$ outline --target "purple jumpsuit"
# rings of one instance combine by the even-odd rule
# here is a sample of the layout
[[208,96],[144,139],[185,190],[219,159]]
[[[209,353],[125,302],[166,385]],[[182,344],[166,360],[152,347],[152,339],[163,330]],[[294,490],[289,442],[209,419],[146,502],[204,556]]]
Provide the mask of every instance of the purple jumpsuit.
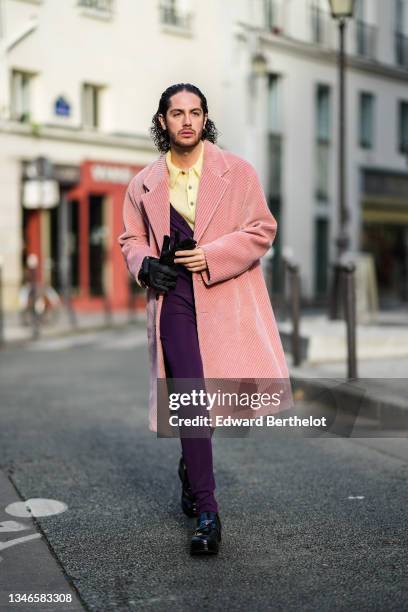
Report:
[[[165,362],[166,374],[167,378],[180,379],[194,378],[194,388],[196,388],[196,379],[204,380],[204,375],[198,340],[192,274],[183,264],[177,264],[178,275],[176,287],[168,292],[163,299],[160,321],[160,334]],[[214,496],[215,480],[213,472],[212,443],[211,435],[214,431],[207,427],[208,435],[203,436],[201,432],[199,437],[192,437],[180,435],[183,459],[186,465],[191,488],[196,500],[198,512],[211,511],[218,512],[218,506]],[[175,230],[179,230],[180,240],[193,237],[193,231],[187,222],[177,210],[170,203],[170,236],[173,245]],[[180,383],[175,380],[172,390],[177,391],[185,391]],[[179,383],[181,388],[176,388]],[[183,415],[188,414],[188,409]]]

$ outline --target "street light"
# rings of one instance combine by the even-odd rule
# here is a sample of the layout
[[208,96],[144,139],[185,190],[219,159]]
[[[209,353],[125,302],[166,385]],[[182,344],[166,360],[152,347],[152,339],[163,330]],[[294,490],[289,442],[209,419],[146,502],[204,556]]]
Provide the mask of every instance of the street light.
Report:
[[342,18],[352,17],[354,9],[354,0],[329,0],[330,7],[332,16],[337,19]]
[[332,17],[338,21],[339,27],[339,50],[338,57],[339,79],[339,115],[338,158],[338,234],[336,240],[336,261],[334,266],[330,296],[330,307],[329,318],[333,320],[338,318],[338,310],[340,287],[340,266],[342,256],[348,248],[349,244],[349,238],[346,227],[348,222],[349,214],[346,202],[346,183],[345,156],[346,150],[345,109],[345,30],[347,19],[353,16],[354,6],[354,0],[329,0]]
[[264,55],[261,51],[257,51],[252,57],[252,69],[254,74],[261,77],[265,76],[268,72],[268,65],[267,60]]

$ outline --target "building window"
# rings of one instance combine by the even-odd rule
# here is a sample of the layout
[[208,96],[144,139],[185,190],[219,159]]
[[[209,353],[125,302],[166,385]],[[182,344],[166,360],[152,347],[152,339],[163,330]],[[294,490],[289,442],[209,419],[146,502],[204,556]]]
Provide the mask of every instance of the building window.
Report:
[[281,115],[281,76],[272,73],[269,77],[268,100],[268,127],[270,133],[281,133],[282,124]]
[[272,198],[281,198],[282,178],[282,137],[277,134],[269,134],[269,167],[270,171],[269,176],[269,181],[268,195]]
[[318,84],[316,91],[316,139],[319,141],[328,142],[330,139],[330,88],[326,85]]
[[93,84],[85,83],[82,90],[82,124],[84,128],[93,129],[100,127],[100,105],[101,87]]
[[163,25],[174,27],[187,31],[191,29],[191,19],[190,4],[189,0],[161,0],[160,9],[160,20]]
[[399,151],[404,154],[408,155],[408,101],[399,101],[399,118],[398,125],[399,131],[398,135],[399,141]]
[[366,22],[364,16],[364,11],[365,7],[364,0],[356,0],[355,4],[356,52],[358,55],[372,59],[376,59],[377,30],[376,27]]
[[14,70],[13,69],[11,79],[11,89],[12,93],[11,98],[11,113],[13,119],[22,122],[26,122],[30,121],[31,115],[31,95],[33,76],[32,74],[20,71]]
[[406,18],[405,4],[405,0],[395,0],[395,60],[398,66],[408,69],[408,37],[405,33],[405,16]]
[[[279,134],[271,132],[268,136],[268,165],[269,173],[267,189],[267,193],[268,205],[278,224],[281,228],[281,215],[283,194],[282,193],[282,168],[284,160],[283,137]],[[282,272],[281,245],[282,227],[281,231],[274,241],[274,254],[272,262],[272,283],[271,292],[279,292],[283,286]]]
[[280,1],[276,0],[264,0],[263,4],[264,8],[264,22],[267,29],[277,33],[282,30],[282,5]]
[[375,100],[373,94],[363,92],[360,94],[359,105],[359,144],[362,148],[371,149],[374,143],[374,108]]
[[329,86],[319,84],[316,89],[316,97],[315,101],[316,113],[316,132],[315,136],[316,144],[316,196],[319,201],[328,201],[329,197],[329,170],[331,129],[330,104],[330,90]]
[[333,19],[326,8],[327,4],[326,2],[323,8],[321,0],[314,0],[311,5],[310,13],[311,21],[311,27],[312,41],[317,44],[328,46],[332,46],[335,39],[333,35],[338,33],[334,31]]
[[395,12],[396,26],[396,30],[399,31],[403,32],[404,30],[404,21],[405,13],[404,8],[405,0],[395,0]]

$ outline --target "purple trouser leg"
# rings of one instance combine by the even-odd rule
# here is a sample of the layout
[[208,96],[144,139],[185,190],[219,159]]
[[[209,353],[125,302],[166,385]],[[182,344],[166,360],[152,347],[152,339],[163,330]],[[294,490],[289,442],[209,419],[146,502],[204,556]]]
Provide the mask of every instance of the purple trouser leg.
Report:
[[[160,321],[160,334],[165,361],[167,374],[173,379],[173,391],[186,391],[186,381],[176,379],[195,379],[194,383],[204,379],[203,369],[198,340],[193,288],[191,274],[183,265],[179,264],[177,268],[179,273],[175,290],[170,290],[163,300]],[[182,454],[187,468],[187,472],[192,491],[196,499],[198,512],[209,511],[218,512],[218,506],[214,496],[215,484],[213,470],[211,430],[207,427],[207,435],[203,436],[203,428],[200,428],[200,437],[190,437],[181,433]],[[170,205],[170,228],[172,240],[174,239],[174,233],[177,228],[180,234],[180,239],[193,236],[193,232],[185,219]],[[182,411],[183,416],[188,415],[188,407]],[[202,415],[206,412],[204,408]]]

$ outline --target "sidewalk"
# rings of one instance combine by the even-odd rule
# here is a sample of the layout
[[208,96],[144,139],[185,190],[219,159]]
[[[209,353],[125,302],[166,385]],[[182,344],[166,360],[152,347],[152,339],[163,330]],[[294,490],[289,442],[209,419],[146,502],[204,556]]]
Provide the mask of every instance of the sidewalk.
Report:
[[[85,609],[80,600],[76,591],[71,585],[71,581],[61,566],[53,550],[47,542],[46,531],[39,526],[38,518],[53,516],[57,522],[60,514],[68,509],[65,503],[58,500],[33,497],[27,500],[18,495],[11,476],[0,470],[0,528],[1,537],[0,544],[0,558],[2,577],[0,588],[0,612],[9,612],[13,609],[23,609],[42,612],[80,612]],[[28,606],[24,599],[17,603],[19,594],[30,595]],[[41,602],[38,595],[42,593],[52,594],[52,601],[49,596]],[[33,594],[37,594],[36,603]]]
[[[380,311],[374,323],[359,323],[356,328],[357,353],[359,360],[365,360],[387,358],[393,359],[399,357],[408,358],[408,309],[401,309],[393,311]],[[310,364],[327,364],[327,362],[338,362],[345,361],[347,357],[346,330],[346,324],[344,320],[332,321],[328,319],[327,314],[301,313],[300,325],[301,347],[303,359]],[[283,344],[286,350],[290,350],[290,342],[292,323],[288,320],[278,322]]]
[[293,366],[290,351],[290,337],[291,325],[289,321],[278,323],[282,338],[288,357],[288,362],[291,378],[295,386],[316,393],[329,389],[339,396],[343,405],[351,403],[362,397],[361,411],[367,416],[376,418],[380,426],[385,423],[397,425],[397,429],[407,421],[408,413],[408,310],[400,310],[379,313],[376,323],[358,325],[356,330],[358,359],[357,366],[357,379],[347,380],[347,360],[346,327],[345,321],[329,321],[325,315],[318,314],[304,315],[300,323],[300,332],[302,339],[302,363],[298,366]]
[[[52,325],[48,324],[43,326],[40,331],[40,338],[55,337],[72,334],[90,332],[105,329],[112,329],[125,327],[131,323],[140,323],[145,324],[146,316],[145,310],[136,310],[130,314],[128,310],[113,312],[110,319],[105,312],[76,312],[76,319],[77,325],[73,326],[66,311],[62,311],[58,321]],[[32,339],[32,329],[28,326],[23,326],[19,319],[18,313],[6,313],[4,323],[4,334],[5,344],[24,344]]]

